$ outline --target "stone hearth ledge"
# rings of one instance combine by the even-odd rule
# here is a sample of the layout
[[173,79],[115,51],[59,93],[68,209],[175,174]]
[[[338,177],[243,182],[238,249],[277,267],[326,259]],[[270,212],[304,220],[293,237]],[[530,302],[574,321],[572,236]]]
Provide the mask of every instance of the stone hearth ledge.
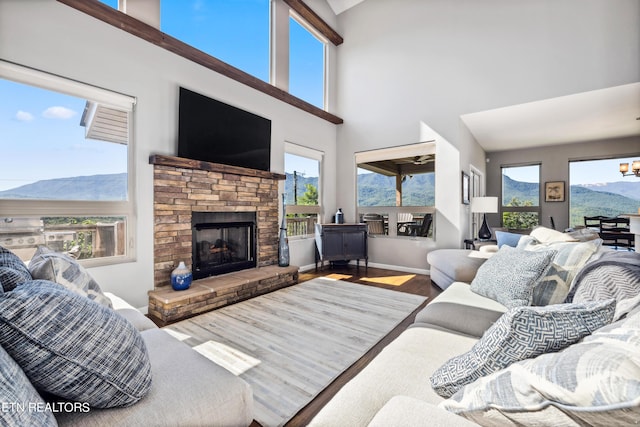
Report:
[[182,291],[175,291],[170,287],[163,287],[148,292],[149,298],[149,304],[148,315],[157,325],[162,326],[231,304],[282,288],[296,284],[298,280],[298,266],[283,267],[275,266],[267,266],[252,269],[248,269],[226,274],[195,280],[189,289]]

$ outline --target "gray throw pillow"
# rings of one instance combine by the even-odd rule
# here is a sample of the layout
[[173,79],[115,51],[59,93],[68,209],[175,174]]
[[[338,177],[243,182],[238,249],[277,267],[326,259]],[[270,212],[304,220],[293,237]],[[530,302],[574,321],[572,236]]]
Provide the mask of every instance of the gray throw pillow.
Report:
[[79,264],[76,260],[64,254],[57,252],[51,250],[45,246],[40,246],[32,258],[29,264],[29,270],[33,279],[40,279],[54,282],[80,295],[84,296],[112,309],[112,304],[110,299],[104,295],[100,287],[83,266]]
[[20,284],[33,279],[27,267],[19,257],[9,250],[1,246],[0,247],[0,286],[2,291],[7,292],[12,290]]
[[624,426],[637,425],[640,415],[640,311],[636,310],[620,321],[608,325],[561,351],[514,363],[505,369],[486,376],[464,387],[449,399],[441,403],[440,407],[480,424],[490,426],[500,425],[543,426],[575,425]]
[[555,352],[567,347],[611,322],[615,311],[615,299],[605,301],[580,304],[561,304],[542,307],[522,307],[511,309],[499,318],[496,322],[468,352],[452,358],[434,372],[430,379],[433,388],[441,397],[449,398],[465,385],[508,366],[515,362],[550,352]]
[[531,305],[534,287],[547,271],[556,252],[552,250],[540,252],[530,252],[504,245],[478,269],[475,277],[471,283],[471,290],[478,294],[495,300],[508,308]]
[[4,426],[53,426],[57,425],[55,418],[50,410],[45,410],[45,402],[34,388],[24,373],[18,365],[7,353],[1,346],[0,349],[0,401],[2,408],[0,419],[0,424]]
[[36,389],[73,401],[86,403],[93,407],[102,408],[132,405],[146,395],[151,386],[151,369],[146,347],[139,332],[129,322],[112,310],[68,290],[54,283],[42,280],[35,280],[20,285],[14,291],[0,294],[0,343],[22,369]]

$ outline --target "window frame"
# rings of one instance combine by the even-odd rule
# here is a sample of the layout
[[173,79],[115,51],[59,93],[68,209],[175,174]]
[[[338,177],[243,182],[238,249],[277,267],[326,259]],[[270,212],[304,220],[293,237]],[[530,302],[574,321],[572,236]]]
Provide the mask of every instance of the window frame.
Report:
[[[324,152],[293,143],[285,141],[285,153],[313,160],[318,162],[318,205],[297,205],[286,203],[286,214],[308,214],[317,215],[318,222],[322,216],[323,208],[323,186]],[[309,234],[294,236],[288,236],[288,238],[293,239],[309,238],[314,236],[314,229]]]
[[[511,164],[500,165],[500,205],[499,207],[500,223],[504,227],[504,213],[536,213],[538,218],[538,225],[540,225],[542,212],[541,195],[543,194],[541,184],[541,179],[542,164],[539,162],[532,162],[534,163]],[[505,169],[523,167],[528,167],[532,166],[538,166],[538,201],[536,206],[504,206],[504,181],[503,176],[505,175],[503,171]]]
[[133,140],[133,115],[137,98],[28,67],[5,61],[0,59],[0,78],[43,89],[97,102],[103,105],[125,111],[128,117],[129,135],[127,145],[127,201],[36,200],[2,199],[2,217],[53,217],[122,216],[126,218],[125,237],[125,254],[106,257],[79,260],[82,264],[88,267],[117,264],[125,262],[131,262],[136,259],[135,242],[136,228],[136,214],[134,200],[136,200]]

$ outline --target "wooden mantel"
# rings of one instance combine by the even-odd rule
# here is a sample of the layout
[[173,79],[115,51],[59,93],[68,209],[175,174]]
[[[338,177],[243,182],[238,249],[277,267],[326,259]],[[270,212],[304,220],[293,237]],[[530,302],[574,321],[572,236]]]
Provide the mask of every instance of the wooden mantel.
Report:
[[149,164],[179,168],[201,170],[210,172],[227,173],[243,176],[247,176],[279,180],[285,180],[287,175],[272,172],[222,164],[172,156],[155,154],[149,157]]

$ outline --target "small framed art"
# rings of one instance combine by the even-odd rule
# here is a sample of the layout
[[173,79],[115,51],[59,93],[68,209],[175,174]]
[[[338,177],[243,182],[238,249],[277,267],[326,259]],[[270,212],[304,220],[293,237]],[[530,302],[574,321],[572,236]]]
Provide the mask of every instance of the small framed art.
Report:
[[463,171],[462,172],[462,204],[466,205],[470,204],[470,178],[468,174]]
[[565,181],[551,181],[549,182],[545,182],[545,202],[565,202]]

